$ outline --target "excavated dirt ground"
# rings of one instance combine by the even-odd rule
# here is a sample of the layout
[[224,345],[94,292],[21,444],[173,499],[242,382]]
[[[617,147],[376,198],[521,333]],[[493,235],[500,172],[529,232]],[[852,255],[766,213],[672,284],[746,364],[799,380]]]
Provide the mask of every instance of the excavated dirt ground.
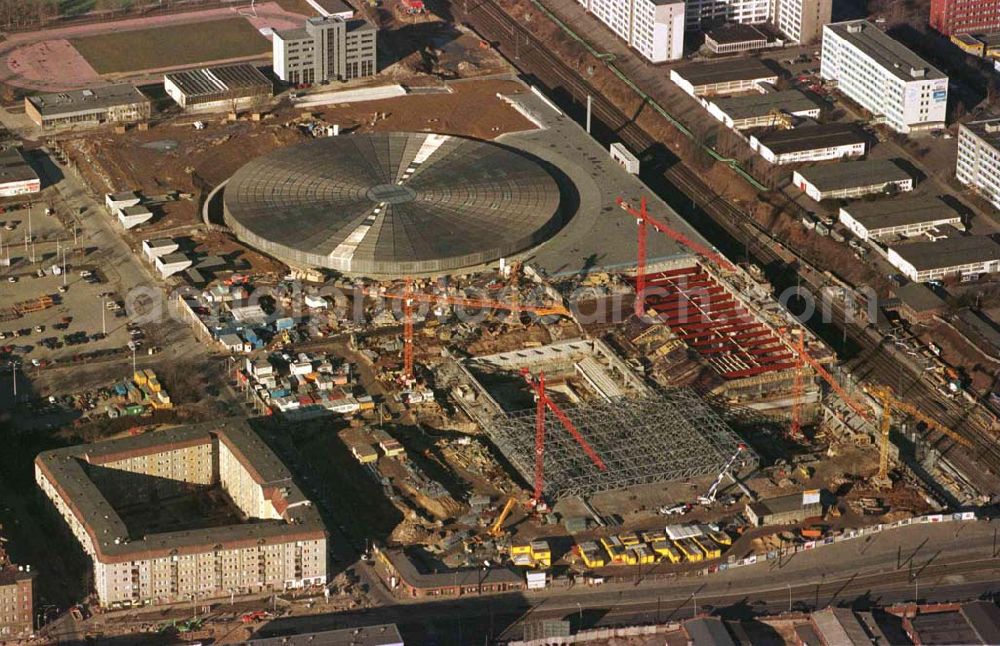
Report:
[[450,92],[417,94],[380,101],[322,106],[304,111],[285,104],[266,114],[259,123],[245,118],[235,122],[224,122],[221,115],[202,116],[206,129],[195,130],[192,116],[151,126],[148,131],[131,130],[121,135],[107,128],[64,139],[61,144],[94,191],[99,194],[137,189],[147,197],[179,194],[183,197],[154,206],[154,220],[130,234],[134,242],[156,235],[191,235],[205,253],[224,255],[242,252],[254,268],[265,272],[278,266],[221,234],[206,236],[199,230],[201,202],[208,192],[250,160],[280,148],[310,140],[301,123],[338,124],[342,133],[385,131],[428,131],[490,140],[504,133],[533,128],[531,123],[495,96],[520,90],[523,86],[508,80],[473,80],[449,85]]

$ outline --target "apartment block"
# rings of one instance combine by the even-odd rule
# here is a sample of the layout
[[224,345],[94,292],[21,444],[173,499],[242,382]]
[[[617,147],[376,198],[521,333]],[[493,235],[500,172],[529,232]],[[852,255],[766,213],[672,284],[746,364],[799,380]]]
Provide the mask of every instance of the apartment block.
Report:
[[1000,32],[1000,3],[995,0],[931,0],[929,19],[930,26],[947,37],[960,33],[987,33]]
[[775,0],[772,21],[784,35],[794,42],[801,44],[811,44],[821,40],[823,27],[831,22],[832,14],[832,0]]
[[0,644],[11,640],[30,636],[34,628],[34,599],[33,584],[34,574],[29,567],[19,566],[7,562],[2,548],[0,548]]
[[648,60],[655,63],[681,59],[683,55],[683,40],[685,24],[685,0],[580,0],[581,5]]
[[[36,482],[93,562],[94,589],[102,607],[118,607],[152,603],[166,603],[246,593],[288,590],[327,582],[327,535],[316,509],[293,482],[288,470],[243,420],[223,420],[132,437],[44,452],[35,459]],[[160,509],[189,509],[192,495],[204,499],[205,516],[179,519],[170,514],[160,517]]]
[[896,132],[907,133],[943,127],[946,120],[948,77],[868,21],[857,20],[827,25],[823,29],[822,56],[820,72],[823,79],[836,82],[839,91],[860,105]]
[[295,85],[305,83],[311,84],[373,76],[377,73],[377,27],[362,19],[345,20],[336,16],[309,18],[303,28],[273,31],[272,48],[275,75],[283,81]]
[[956,178],[963,184],[977,192],[995,207],[1000,210],[1000,119],[990,119],[960,124],[958,138],[958,153],[956,165]]

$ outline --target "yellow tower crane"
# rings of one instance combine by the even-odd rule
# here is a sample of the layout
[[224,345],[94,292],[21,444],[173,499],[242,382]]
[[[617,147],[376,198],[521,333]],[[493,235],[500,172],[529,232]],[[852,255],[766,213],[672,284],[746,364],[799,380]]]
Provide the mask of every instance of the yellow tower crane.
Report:
[[896,399],[891,388],[880,384],[870,384],[866,386],[866,391],[878,400],[883,407],[880,428],[880,453],[878,479],[886,482],[888,474],[888,457],[889,435],[891,423],[891,410],[895,409],[906,414],[923,423],[931,430],[938,431],[963,446],[970,447],[971,442],[953,431],[941,425],[920,411],[912,405]]

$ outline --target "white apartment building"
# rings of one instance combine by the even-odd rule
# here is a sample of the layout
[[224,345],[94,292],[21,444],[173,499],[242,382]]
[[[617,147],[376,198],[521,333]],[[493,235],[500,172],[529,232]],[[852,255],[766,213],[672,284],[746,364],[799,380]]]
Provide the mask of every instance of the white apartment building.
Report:
[[[262,440],[242,420],[221,421],[43,452],[35,460],[35,481],[92,562],[94,590],[102,608],[202,600],[232,594],[274,592],[327,583],[327,534],[317,511],[293,481],[289,472]],[[217,484],[245,522],[199,524],[196,510],[181,521],[162,515],[154,525],[142,524],[142,508],[159,509],[162,504],[203,490],[207,507],[214,505],[207,492]]]
[[946,118],[948,77],[866,20],[858,20],[826,25],[823,29],[821,77],[829,81],[835,81],[840,92],[862,106],[895,131],[905,133],[944,127]]
[[685,12],[686,16],[686,26],[688,30],[700,30],[707,24],[717,24],[723,22],[746,24],[760,24],[768,21],[771,16],[771,0],[687,0]]
[[830,23],[832,15],[832,0],[775,0],[774,6],[772,10],[772,21],[784,35],[793,41],[802,44],[810,44],[820,40],[824,26]]
[[651,62],[657,63],[680,59],[683,55],[683,39],[685,24],[685,7],[684,0],[579,0],[582,5],[616,34]]
[[973,122],[960,125],[958,139],[958,153],[956,167],[956,177],[960,182],[976,191],[1000,210],[1000,118]]

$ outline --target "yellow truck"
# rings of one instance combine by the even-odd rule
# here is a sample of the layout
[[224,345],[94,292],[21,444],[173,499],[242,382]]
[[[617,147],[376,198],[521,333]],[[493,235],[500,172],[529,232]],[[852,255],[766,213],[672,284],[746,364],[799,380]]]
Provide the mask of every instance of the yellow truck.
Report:
[[640,544],[640,540],[638,536],[635,532],[628,532],[619,535],[619,539],[624,546],[629,547],[635,546]]

